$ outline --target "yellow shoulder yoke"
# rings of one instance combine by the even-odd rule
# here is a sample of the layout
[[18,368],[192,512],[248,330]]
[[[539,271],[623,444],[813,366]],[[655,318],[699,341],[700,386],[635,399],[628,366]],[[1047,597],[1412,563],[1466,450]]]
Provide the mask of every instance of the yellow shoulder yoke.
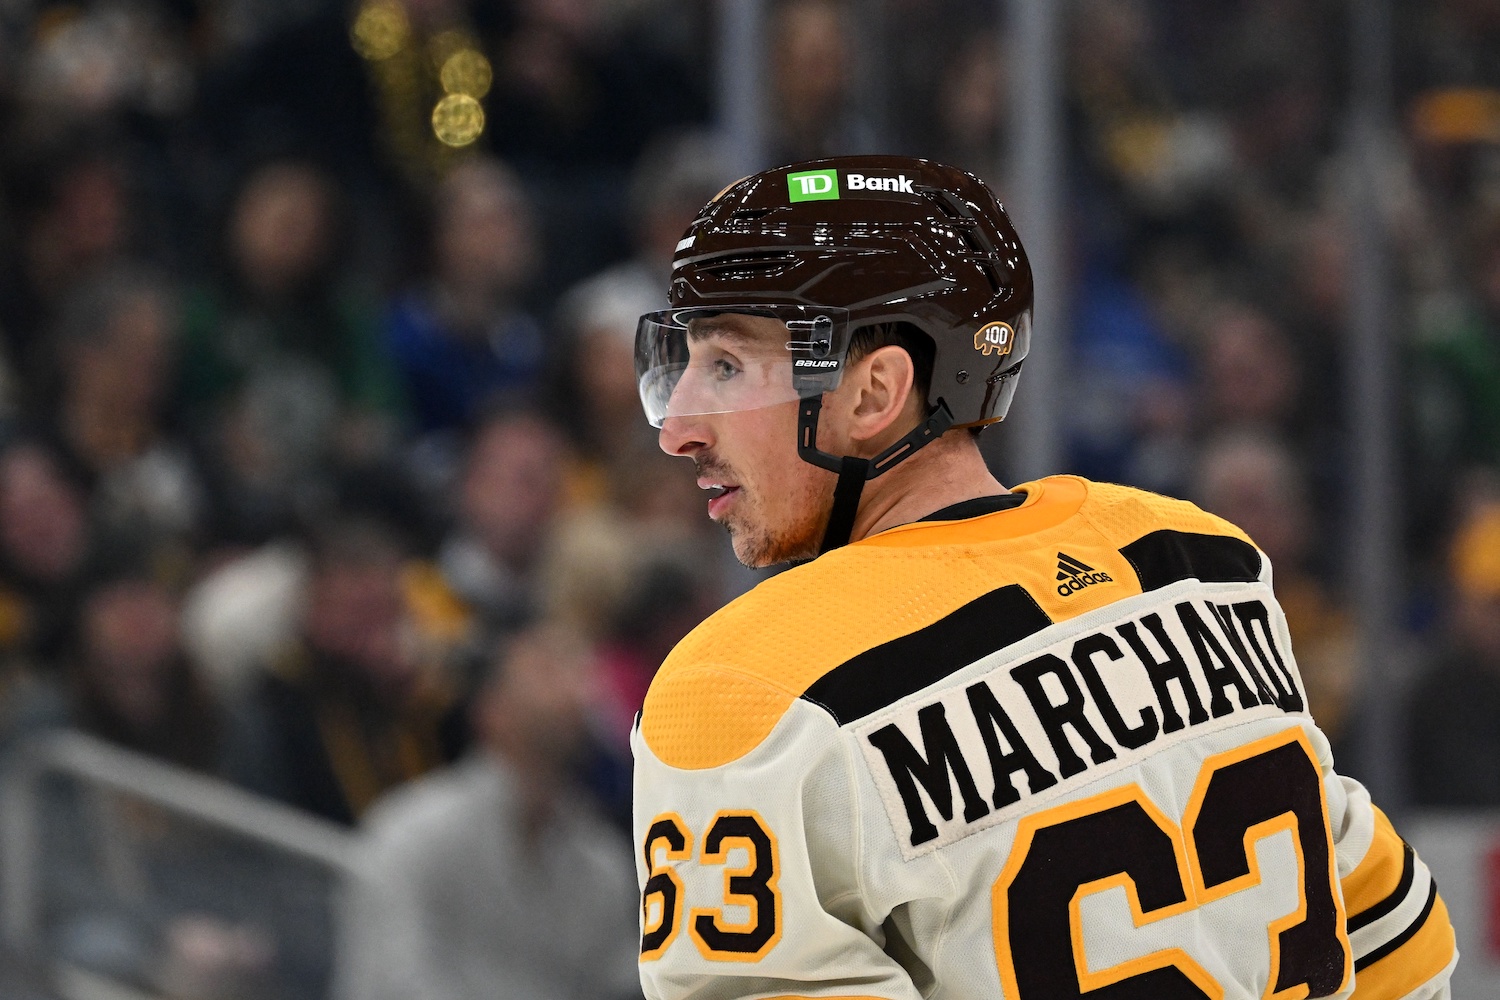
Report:
[[[663,664],[647,695],[641,725],[644,741],[664,764],[685,769],[714,768],[741,758],[761,743],[800,696],[825,673],[865,651],[928,626],[990,591],[1012,584],[1021,584],[1053,621],[1061,621],[1141,592],[1135,572],[1118,548],[1156,529],[1244,536],[1238,529],[1186,502],[1062,475],[1017,487],[1029,494],[1023,506],[961,521],[912,523],[872,536],[769,579],[716,613],[685,638]],[[1057,579],[1061,554],[1109,577],[1108,583],[1059,594]]]

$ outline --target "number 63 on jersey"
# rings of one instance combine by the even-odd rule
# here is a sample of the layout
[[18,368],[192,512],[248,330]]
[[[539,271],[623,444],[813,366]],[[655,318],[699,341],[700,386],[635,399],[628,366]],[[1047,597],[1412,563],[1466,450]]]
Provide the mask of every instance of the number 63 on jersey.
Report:
[[[1086,996],[1094,1000],[1219,1000],[1225,991],[1193,953],[1191,923],[1198,918],[1245,925],[1243,958],[1269,968],[1267,998],[1332,996],[1346,986],[1352,967],[1320,769],[1301,729],[1290,729],[1204,761],[1180,822],[1169,817],[1134,783],[1022,817],[1008,859],[992,887],[993,935],[1001,985],[1009,1000],[1046,1000]],[[697,844],[688,823],[675,813],[660,814],[649,824],[642,847],[647,875],[643,895],[642,961],[655,961],[673,946],[684,927],[700,955],[714,962],[756,962],[774,948],[784,932],[776,837],[754,810],[725,810],[711,818]],[[725,868],[720,899],[689,902],[674,862],[691,861]],[[1130,926],[1115,938],[1156,942],[1157,946],[1122,959],[1111,955],[1105,895],[1113,892],[1127,906]],[[1267,840],[1280,834],[1291,850],[1264,851]],[[731,921],[724,909],[737,906],[746,918]],[[743,863],[729,864],[735,848],[743,850]]]

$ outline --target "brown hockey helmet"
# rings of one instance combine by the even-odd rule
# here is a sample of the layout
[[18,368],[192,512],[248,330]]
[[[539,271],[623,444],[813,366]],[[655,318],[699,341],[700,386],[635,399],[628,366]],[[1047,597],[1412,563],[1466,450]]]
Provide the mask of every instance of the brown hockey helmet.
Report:
[[[1030,268],[1018,237],[1004,210],[983,182],[962,170],[921,159],[883,155],[833,158],[777,167],[736,182],[709,203],[676,247],[668,309],[642,316],[637,332],[635,365],[642,402],[650,422],[659,427],[671,416],[723,412],[800,401],[797,448],[802,459],[839,474],[821,552],[848,542],[864,482],[888,470],[952,427],[978,427],[1004,418],[1029,348],[1033,291]],[[839,387],[854,331],[888,322],[908,324],[932,340],[935,350],[924,421],[879,455],[867,458],[829,454],[815,446],[823,394]],[[784,354],[737,360],[729,377],[711,351],[692,351],[694,324],[721,313],[761,314],[781,320],[789,331]]]
[[[960,169],[917,158],[870,154],[805,162],[764,171],[733,184],[710,203],[688,229],[675,256],[668,301],[677,310],[779,304],[843,310],[850,332],[871,324],[910,322],[933,340],[936,352],[927,404],[947,407],[955,426],[983,425],[1005,417],[1029,346],[1033,291],[1030,267],[1016,231],[1001,204],[982,180]],[[842,363],[837,344],[829,344],[829,353]]]

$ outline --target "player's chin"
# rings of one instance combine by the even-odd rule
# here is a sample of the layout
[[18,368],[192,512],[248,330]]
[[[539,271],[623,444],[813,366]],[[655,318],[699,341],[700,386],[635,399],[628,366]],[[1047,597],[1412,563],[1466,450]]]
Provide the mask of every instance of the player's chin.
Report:
[[720,523],[729,535],[732,549],[737,560],[747,568],[756,569],[772,564],[766,561],[767,553],[763,538],[757,538],[733,522],[726,521]]
[[778,537],[762,531],[748,530],[745,525],[727,521],[724,525],[729,532],[733,550],[738,561],[747,568],[762,569],[786,563],[814,558],[818,554],[816,541]]

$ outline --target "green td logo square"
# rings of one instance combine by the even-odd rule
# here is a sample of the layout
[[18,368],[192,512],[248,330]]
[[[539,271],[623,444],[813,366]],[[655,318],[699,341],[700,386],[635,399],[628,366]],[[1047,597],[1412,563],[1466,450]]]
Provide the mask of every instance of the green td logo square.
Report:
[[793,203],[812,200],[837,200],[840,196],[837,173],[835,169],[828,169],[788,174],[789,200]]

